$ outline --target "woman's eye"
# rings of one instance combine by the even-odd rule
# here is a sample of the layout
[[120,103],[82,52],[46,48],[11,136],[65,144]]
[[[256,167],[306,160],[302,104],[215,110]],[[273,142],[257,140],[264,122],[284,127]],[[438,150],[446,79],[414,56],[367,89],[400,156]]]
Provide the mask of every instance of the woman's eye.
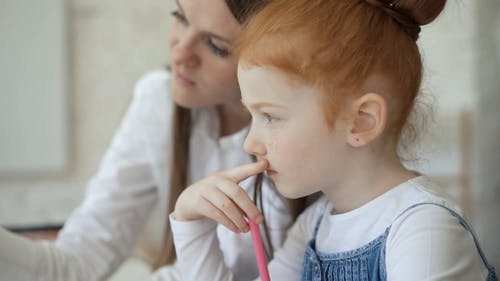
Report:
[[213,42],[211,38],[207,37],[206,42],[207,45],[214,54],[223,58],[230,56],[230,52],[222,48],[220,48]]
[[179,11],[174,11],[170,14],[174,17],[180,22],[184,24],[187,24],[188,22],[185,16]]

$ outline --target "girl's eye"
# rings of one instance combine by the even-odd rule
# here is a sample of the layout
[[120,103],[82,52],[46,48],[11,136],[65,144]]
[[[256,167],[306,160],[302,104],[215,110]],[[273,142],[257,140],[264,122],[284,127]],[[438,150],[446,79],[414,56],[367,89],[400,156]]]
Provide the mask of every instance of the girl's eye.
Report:
[[273,123],[279,120],[279,118],[277,118],[267,113],[263,113],[264,118],[266,123],[269,124]]
[[188,24],[188,22],[186,18],[181,12],[176,10],[176,11],[171,12],[171,15],[176,18],[179,22],[184,24]]
[[223,58],[230,56],[230,52],[222,48],[220,48],[214,43],[210,37],[207,37],[206,39],[206,43],[207,45],[214,54]]

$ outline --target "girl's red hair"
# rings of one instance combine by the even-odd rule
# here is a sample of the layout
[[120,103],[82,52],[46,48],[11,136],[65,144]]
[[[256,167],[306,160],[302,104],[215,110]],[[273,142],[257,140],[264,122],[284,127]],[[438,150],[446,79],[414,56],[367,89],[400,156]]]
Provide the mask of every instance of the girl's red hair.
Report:
[[[360,96],[370,89],[365,89],[368,78],[375,76],[381,78],[376,81],[383,86],[377,88],[377,92],[385,97],[388,102],[390,122],[387,127],[391,135],[398,138],[411,110],[420,87],[422,76],[422,66],[420,54],[414,36],[409,34],[403,25],[383,9],[364,0],[274,0],[249,21],[239,42],[237,52],[244,66],[271,66],[294,76],[303,82],[317,87],[325,93],[322,104],[327,122],[332,127],[344,103],[348,98]],[[393,11],[403,14],[418,25],[429,23],[442,11],[446,0],[402,0],[394,2]],[[381,0],[383,4],[389,2]]]

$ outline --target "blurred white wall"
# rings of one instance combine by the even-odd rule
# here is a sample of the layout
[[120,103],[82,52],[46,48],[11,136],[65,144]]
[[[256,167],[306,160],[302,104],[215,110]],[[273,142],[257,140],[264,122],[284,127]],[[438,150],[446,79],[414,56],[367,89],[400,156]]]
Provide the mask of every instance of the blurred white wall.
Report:
[[478,83],[477,93],[478,99],[476,128],[474,132],[477,137],[476,147],[475,169],[476,189],[474,201],[476,206],[475,223],[483,248],[497,270],[498,275],[500,268],[500,244],[498,240],[500,229],[500,174],[498,170],[500,166],[500,152],[498,148],[500,141],[500,1],[489,0],[485,1],[478,1],[477,26],[475,40],[479,46],[477,50],[478,58],[474,75]]
[[[14,226],[29,226],[43,224],[58,224],[63,222],[82,199],[86,182],[98,168],[98,164],[131,98],[134,83],[143,74],[152,69],[163,67],[168,61],[167,37],[171,11],[175,5],[173,0],[156,1],[152,0],[137,1],[123,0],[98,1],[94,0],[66,0],[65,2],[67,58],[67,119],[68,156],[69,163],[60,174],[31,173],[14,177],[0,176],[0,224]],[[148,270],[143,263],[135,259],[131,259],[109,280],[144,280]],[[50,5],[38,5],[31,12],[51,15]],[[22,57],[23,53],[14,53],[9,56]],[[51,72],[51,65],[43,65],[47,70]],[[4,139],[6,132],[0,132],[0,137]],[[29,6],[29,3],[17,3],[22,6]],[[0,2],[0,7],[8,2]]]
[[[67,51],[65,26],[64,0],[48,0],[41,2],[10,0],[2,0],[0,12],[0,31],[2,43],[0,45],[0,111],[0,177],[26,176],[26,173],[56,174],[63,172],[68,164],[68,120],[66,116],[69,111],[66,105],[67,101]],[[41,9],[44,13],[37,13]]]
[[[133,84],[140,75],[151,69],[162,67],[168,60],[167,40],[169,13],[174,6],[173,0],[118,1],[74,0],[67,2],[69,53],[69,107],[70,164],[67,172],[59,176],[29,176],[17,179],[0,178],[0,224],[16,225],[63,222],[82,198],[86,182],[95,171],[115,129],[131,98]],[[420,43],[426,68],[424,86],[424,92],[434,96],[437,102],[435,116],[436,122],[429,122],[429,135],[418,149],[423,160],[413,165],[420,170],[430,173],[438,179],[450,185],[450,192],[462,203],[473,204],[467,207],[488,255],[496,266],[500,268],[500,248],[495,238],[500,229],[496,217],[499,213],[500,189],[498,174],[494,169],[484,167],[500,167],[496,145],[500,139],[500,129],[498,123],[500,102],[498,90],[500,86],[497,78],[500,68],[499,3],[494,0],[478,1],[448,1],[448,6],[443,16],[422,31]],[[460,112],[469,112],[469,125],[464,128]],[[457,176],[464,177],[467,188]],[[485,113],[489,122],[483,123]],[[468,136],[467,141],[463,141],[463,135]]]
[[[66,2],[68,60],[68,118],[69,158],[70,162],[65,173],[56,176],[40,174],[36,175],[29,174],[14,178],[0,176],[0,224],[29,224],[51,222],[63,222],[82,198],[86,182],[98,168],[98,164],[131,98],[134,82],[143,74],[151,69],[163,67],[168,60],[167,36],[171,10],[174,6],[174,2],[169,0],[161,1],[150,0],[140,1],[109,0],[105,1],[74,0]],[[36,12],[50,14],[52,11],[43,11],[51,5],[39,5]],[[10,56],[24,56],[21,52]],[[52,65],[44,65],[49,72]],[[0,137],[5,137],[6,132],[0,132]],[[23,209],[18,206],[28,206]]]

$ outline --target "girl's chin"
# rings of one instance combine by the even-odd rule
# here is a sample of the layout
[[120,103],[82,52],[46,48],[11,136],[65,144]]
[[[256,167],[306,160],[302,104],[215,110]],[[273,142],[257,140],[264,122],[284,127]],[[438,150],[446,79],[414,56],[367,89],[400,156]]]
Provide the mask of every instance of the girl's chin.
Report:
[[318,191],[319,190],[313,190],[309,187],[305,186],[301,186],[292,184],[287,184],[282,182],[278,179],[274,178],[273,181],[274,185],[279,193],[284,197],[288,199],[295,199],[300,198],[311,195],[312,194]]
[[268,170],[270,169],[266,170],[266,174],[267,176],[272,178],[276,176],[278,173],[276,171],[272,170]]
[[275,182],[275,185],[279,193],[284,197],[290,199],[295,199],[305,196],[301,194],[301,193],[294,190],[292,190]]

